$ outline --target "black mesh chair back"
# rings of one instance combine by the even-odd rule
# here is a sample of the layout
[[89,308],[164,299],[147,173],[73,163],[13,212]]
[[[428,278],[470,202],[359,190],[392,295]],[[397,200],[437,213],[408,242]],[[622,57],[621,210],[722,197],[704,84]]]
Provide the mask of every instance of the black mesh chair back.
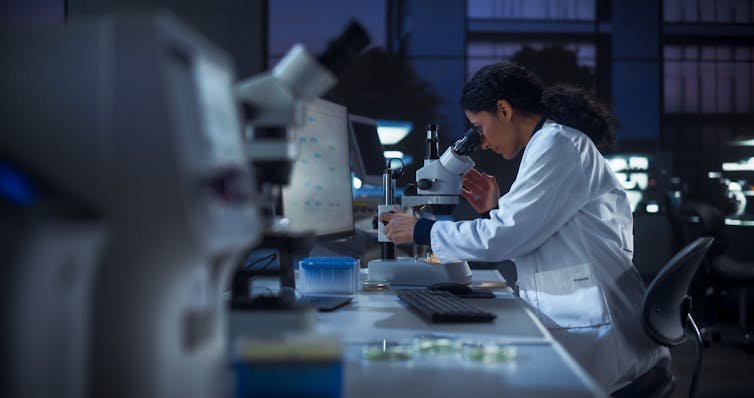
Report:
[[695,273],[714,239],[709,237],[703,237],[697,239],[686,246],[675,255],[671,259],[649,285],[644,297],[642,323],[649,337],[659,344],[670,347],[677,346],[685,341],[689,333],[693,333],[697,336],[698,350],[697,366],[693,374],[690,396],[695,396],[697,378],[702,358],[702,339],[690,313],[691,309],[691,299],[687,294],[688,288]]

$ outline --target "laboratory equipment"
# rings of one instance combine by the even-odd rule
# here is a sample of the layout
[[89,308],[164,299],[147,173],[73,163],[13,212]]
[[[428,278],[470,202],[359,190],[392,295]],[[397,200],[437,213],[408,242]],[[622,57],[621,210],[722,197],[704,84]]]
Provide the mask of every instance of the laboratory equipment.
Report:
[[[60,396],[82,396],[58,389],[38,371],[50,366],[64,374],[71,368],[82,373],[80,357],[88,356],[86,394],[95,397],[138,397],[222,396],[225,391],[226,354],[225,307],[221,293],[241,252],[258,241],[260,223],[254,203],[253,175],[242,147],[240,120],[234,96],[232,61],[224,52],[169,14],[107,18],[69,22],[66,26],[35,28],[1,36],[3,60],[0,76],[5,92],[0,107],[5,133],[0,134],[0,156],[33,178],[44,192],[53,192],[72,209],[104,223],[108,236],[92,231],[70,236],[71,227],[59,230],[26,228],[23,238],[40,258],[4,265],[16,269],[34,266],[41,272],[53,262],[63,262],[67,268],[87,267],[87,261],[96,261],[91,290],[83,283],[79,294],[87,299],[80,316],[90,318],[90,331],[61,328],[81,334],[71,342],[87,341],[86,351],[69,358],[66,345],[58,345],[58,322],[36,323],[39,328],[12,344],[44,350],[45,357],[19,381],[33,379],[19,395]],[[53,307],[70,298],[57,296],[59,288],[32,292],[22,291],[14,299],[15,312],[37,316],[34,312],[41,301]],[[28,209],[43,221],[50,215],[43,207]],[[35,245],[47,232],[61,243],[50,240],[50,246]],[[7,323],[15,332],[30,325]],[[98,241],[104,240],[101,256],[96,256]],[[79,255],[74,255],[74,245],[80,245]]]
[[49,192],[42,197],[36,196],[27,203],[11,202],[0,193],[0,260],[3,266],[0,272],[0,314],[4,324],[0,346],[0,366],[4,373],[0,386],[0,397],[54,396],[69,398],[85,397],[88,378],[90,324],[93,280],[98,268],[100,257],[108,237],[106,224],[98,217],[89,216],[66,205],[65,200],[54,193]]
[[280,190],[289,183],[291,172],[298,155],[299,144],[296,140],[295,130],[306,123],[306,104],[327,92],[337,81],[337,76],[370,42],[368,35],[358,23],[352,21],[337,38],[330,42],[325,52],[316,59],[300,44],[295,45],[271,71],[240,81],[236,87],[236,92],[244,107],[246,151],[258,174],[265,177],[259,181],[261,195],[265,198],[265,212],[268,230],[278,228],[274,207],[280,198]]
[[293,135],[298,144],[299,152],[290,172],[289,182],[281,191],[281,213],[274,229],[267,231],[262,243],[262,247],[275,249],[278,253],[277,266],[262,270],[243,268],[237,271],[234,278],[234,294],[232,308],[240,310],[271,306],[269,302],[261,302],[251,297],[249,279],[261,276],[280,276],[279,303],[272,305],[274,309],[296,305],[296,300],[292,293],[296,286],[294,278],[294,257],[307,255],[314,243],[321,240],[334,239],[352,235],[354,229],[353,218],[347,116],[346,107],[324,100],[315,99],[305,104],[305,123],[293,129]]
[[[294,217],[281,218],[279,209],[283,187],[289,185],[300,188],[290,183],[292,175],[303,144],[296,137],[298,130],[316,121],[313,115],[307,117],[307,112],[317,112],[308,106],[313,100],[327,92],[336,82],[337,76],[368,44],[370,40],[364,29],[356,22],[351,22],[339,36],[330,42],[325,52],[315,59],[302,45],[296,44],[271,71],[240,81],[236,87],[236,94],[243,104],[245,123],[244,135],[247,154],[260,178],[258,184],[264,227],[263,239],[258,248],[271,248],[279,250],[281,267],[271,272],[279,275],[281,286],[293,289],[295,285],[292,258],[295,254],[304,254],[310,250],[314,240],[310,231]],[[239,267],[233,279],[233,308],[254,307],[254,303],[249,301],[249,280],[260,273]],[[348,173],[350,169],[346,147],[346,164],[335,172]],[[351,181],[348,176],[349,202]],[[280,297],[291,304],[292,300]],[[345,115],[343,126],[345,130]]]
[[[481,138],[479,132],[471,128],[439,157],[439,146],[438,129],[436,124],[429,124],[427,130],[427,152],[423,167],[416,171],[416,187],[406,189],[406,195],[401,197],[401,208],[411,208],[428,217],[434,217],[451,214],[458,202],[462,187],[463,177],[475,164],[468,156],[479,147]],[[368,279],[375,281],[386,281],[392,284],[426,286],[442,282],[471,283],[471,271],[467,262],[461,261],[446,263],[438,263],[422,258],[396,258],[393,245],[383,232],[384,227],[383,223],[377,223],[378,239],[382,247],[382,257],[368,262]],[[378,206],[378,215],[396,210],[396,201],[394,196],[396,171],[392,170],[388,161],[383,178],[383,186],[385,194],[385,204]]]
[[382,181],[382,175],[385,162],[383,146],[379,138],[376,121],[367,117],[350,114],[348,115],[351,138],[351,163],[355,176],[361,180],[364,184],[373,185],[380,185]]
[[299,262],[299,290],[303,293],[330,293],[353,294],[356,292],[359,286],[360,270],[360,263],[358,259],[347,257],[306,257]]
[[296,233],[311,233],[319,239],[333,239],[353,235],[352,195],[349,153],[349,138],[346,107],[320,99],[315,99],[306,105],[306,122],[293,132],[299,145],[299,156],[293,166],[289,184],[282,189],[282,215],[288,231]]
[[371,342],[363,345],[361,349],[361,358],[366,361],[375,362],[402,362],[410,360],[414,357],[415,353],[414,347],[409,342],[381,340],[379,341]]
[[407,190],[407,194],[401,197],[401,205],[409,207],[432,206],[432,214],[451,214],[454,206],[458,204],[464,176],[475,164],[467,155],[479,148],[481,137],[478,131],[472,128],[467,131],[463,137],[450,147],[440,156],[438,149],[439,142],[437,125],[429,124],[427,131],[427,153],[423,167],[416,171],[416,188],[415,192],[411,189]]
[[[324,100],[316,99],[306,105],[306,123],[295,130],[295,137],[299,144],[299,157],[293,167],[289,185],[283,188],[282,197],[283,220],[291,233],[309,236],[312,241],[325,241],[350,236],[354,231],[347,117],[346,107]],[[346,267],[336,272],[330,259],[330,267],[322,268],[325,260],[321,259],[307,263],[300,270],[301,285],[299,290],[305,293],[303,299],[296,300],[299,305],[311,305],[320,310],[330,310],[350,302],[350,298],[315,297],[310,293],[353,293],[357,287],[359,272],[358,261],[340,265]],[[292,271],[293,265],[287,257],[280,264]]]

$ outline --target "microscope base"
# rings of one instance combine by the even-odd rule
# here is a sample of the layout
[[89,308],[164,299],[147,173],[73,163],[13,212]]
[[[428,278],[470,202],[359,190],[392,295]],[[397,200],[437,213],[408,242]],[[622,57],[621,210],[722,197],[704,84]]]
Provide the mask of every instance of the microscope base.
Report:
[[387,260],[378,259],[368,262],[368,279],[372,281],[386,281],[392,284],[398,285],[428,286],[436,283],[451,282],[466,284],[470,284],[472,274],[469,266],[467,262],[459,262],[440,264],[432,264],[422,259],[410,258],[397,258],[399,259]]

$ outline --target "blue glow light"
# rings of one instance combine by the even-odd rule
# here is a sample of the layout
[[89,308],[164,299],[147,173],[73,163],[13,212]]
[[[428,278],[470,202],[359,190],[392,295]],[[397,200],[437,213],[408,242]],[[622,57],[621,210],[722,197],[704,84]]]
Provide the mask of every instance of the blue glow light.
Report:
[[26,206],[33,204],[36,200],[37,194],[31,181],[24,175],[5,163],[0,163],[0,195],[19,205]]

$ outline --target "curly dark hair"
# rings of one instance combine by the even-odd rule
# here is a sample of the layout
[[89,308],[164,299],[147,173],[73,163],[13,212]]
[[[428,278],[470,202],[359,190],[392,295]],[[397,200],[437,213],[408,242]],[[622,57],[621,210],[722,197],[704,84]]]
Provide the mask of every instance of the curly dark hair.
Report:
[[506,99],[516,110],[529,114],[539,114],[546,118],[577,129],[586,134],[601,152],[612,148],[615,143],[614,118],[605,105],[600,102],[592,95],[581,88],[559,85],[545,88],[540,78],[519,65],[508,63],[499,63],[486,66],[479,70],[464,87],[460,101],[463,109],[473,112],[484,111],[495,114],[497,100]]

